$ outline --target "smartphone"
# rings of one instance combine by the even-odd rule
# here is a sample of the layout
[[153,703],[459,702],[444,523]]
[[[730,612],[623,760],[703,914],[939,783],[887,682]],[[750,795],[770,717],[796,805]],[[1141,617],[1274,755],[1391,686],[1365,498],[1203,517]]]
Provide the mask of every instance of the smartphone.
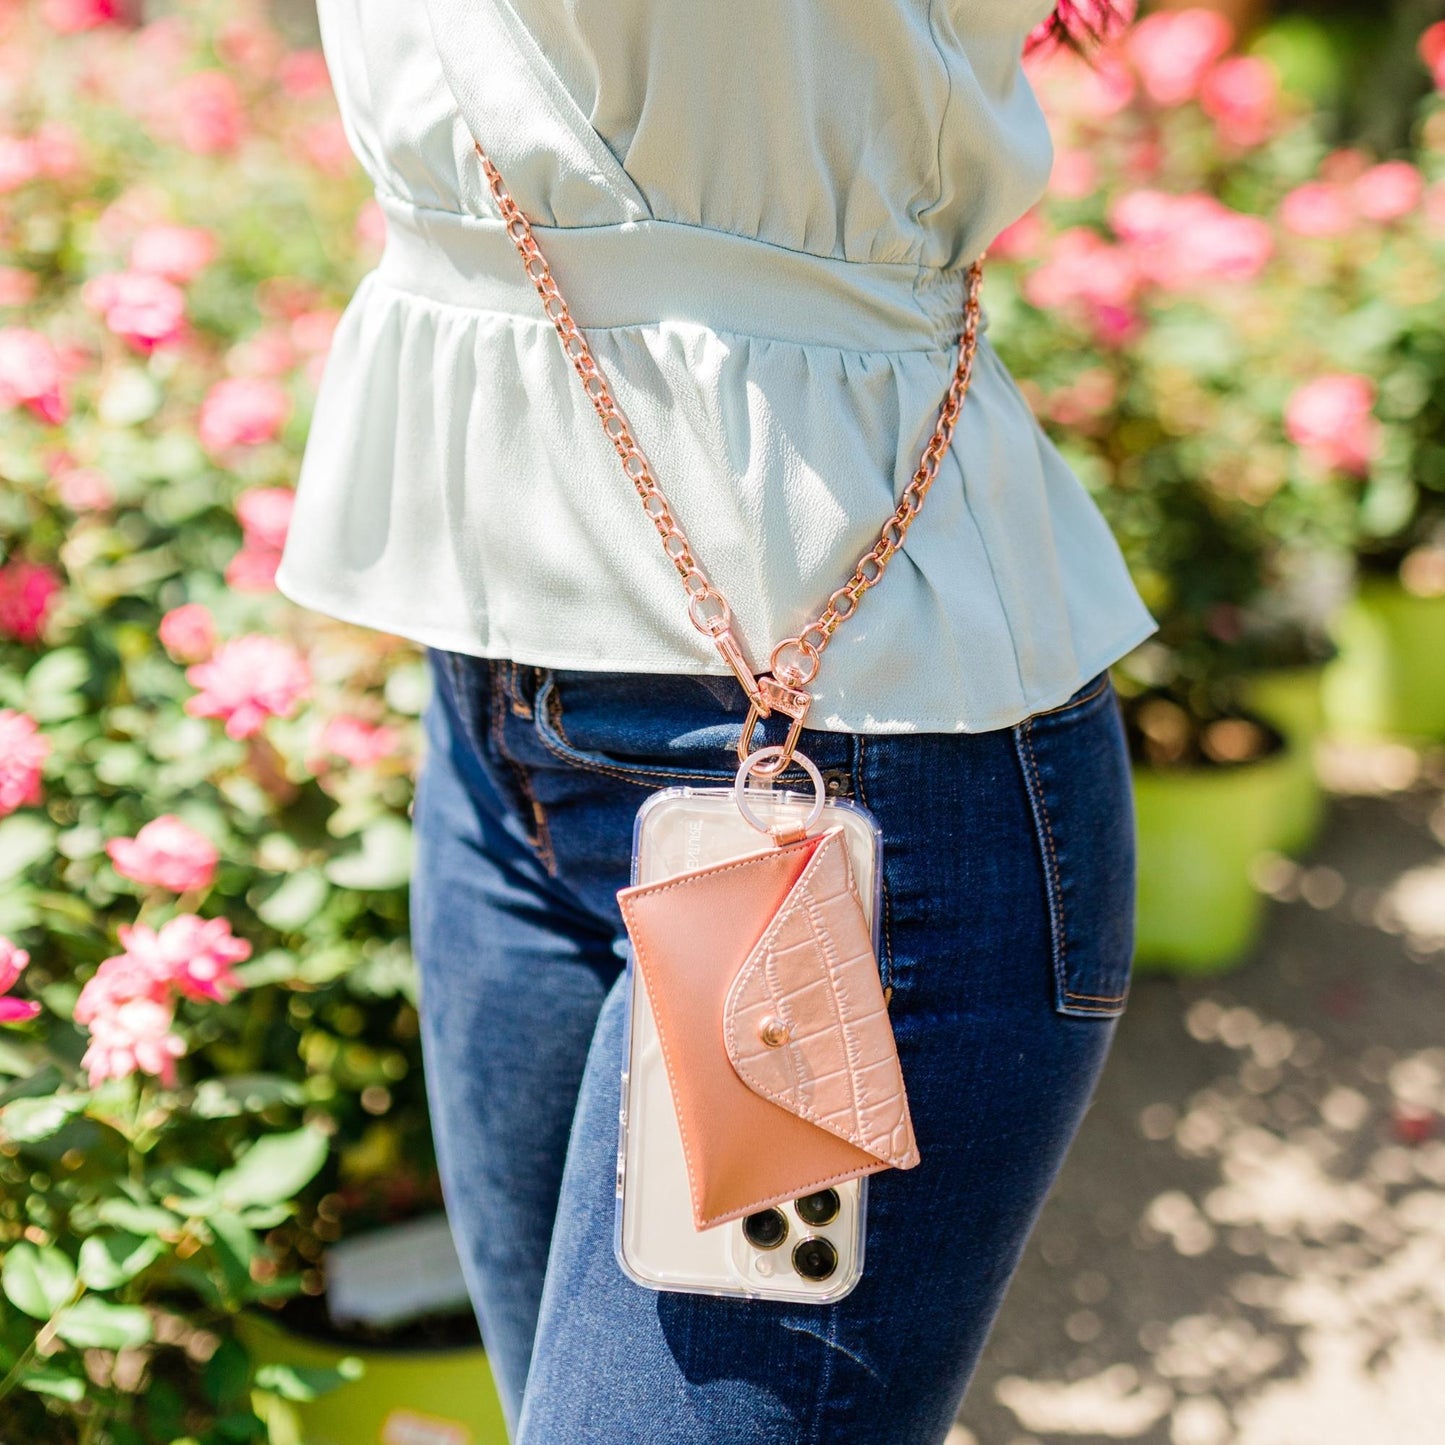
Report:
[[[824,1304],[845,1296],[861,1278],[865,1243],[866,1178],[844,1183],[761,1212],[699,1231],[693,1225],[686,1163],[666,1069],[645,985],[629,950],[627,1040],[622,1074],[615,1249],[620,1268],[635,1282],[654,1289]],[[737,807],[732,788],[676,788],[653,794],[640,809],[634,832],[632,882],[645,884],[769,848],[769,838],[748,823]],[[869,811],[849,800],[826,799],[817,829],[843,827],[856,883],[877,951],[882,837]],[[746,799],[764,826],[805,820],[815,803],[809,795],[749,788]]]

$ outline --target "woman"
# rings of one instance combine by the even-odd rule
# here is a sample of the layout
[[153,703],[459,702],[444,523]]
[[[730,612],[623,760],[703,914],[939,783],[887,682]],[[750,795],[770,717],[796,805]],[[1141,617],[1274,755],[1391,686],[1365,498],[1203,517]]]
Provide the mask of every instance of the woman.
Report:
[[[1025,38],[1043,17],[1036,0],[733,0],[729,3],[321,0],[323,35],[350,141],[375,181],[389,240],[337,331],[278,583],[297,602],[427,644],[435,681],[416,811],[414,917],[430,1100],[448,1208],[510,1427],[523,1445],[569,1442],[937,1442],[945,1436],[1021,1248],[1085,1108],[1128,988],[1133,864],[1126,755],[1105,668],[1152,630],[1107,530],[983,340],[949,450],[904,548],[834,636],[814,683],[803,746],[833,790],[869,807],[884,833],[882,974],[923,1164],[870,1180],[866,1269],[856,1290],[826,1308],[649,1291],[625,1277],[612,1249],[625,953],[615,892],[628,882],[633,815],[651,790],[680,782],[731,783],[747,701],[727,662],[701,633],[497,214],[478,144],[519,204],[697,555],[732,603],[739,642],[754,659],[814,618],[892,513],[935,426],[960,344],[968,265],[1042,193],[1051,158],[1044,122],[1019,68]],[[775,710],[751,741],[780,743],[790,720]]]

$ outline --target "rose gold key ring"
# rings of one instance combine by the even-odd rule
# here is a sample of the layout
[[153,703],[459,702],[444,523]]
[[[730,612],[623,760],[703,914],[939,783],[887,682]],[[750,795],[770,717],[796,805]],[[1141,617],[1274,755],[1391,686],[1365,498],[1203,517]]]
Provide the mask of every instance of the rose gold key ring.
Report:
[[[763,761],[775,757],[782,759],[785,752],[784,746],[772,745],[759,749],[744,759],[738,770],[733,788],[736,805],[748,823],[758,831],[769,834],[777,842],[789,842],[809,834],[822,816],[825,798],[825,788],[820,771],[814,762],[795,747],[788,751],[787,760],[769,767],[759,766]],[[760,820],[749,803],[749,792],[756,796],[762,791],[748,788],[748,779],[754,772],[767,779],[774,778],[789,761],[799,764],[810,779],[815,793],[812,809],[801,825],[767,825]],[[764,796],[773,796],[770,785]]]
[[[818,673],[822,654],[836,630],[856,612],[863,593],[878,583],[922,507],[949,446],[970,385],[979,336],[982,259],[967,267],[963,321],[955,367],[934,428],[912,477],[873,546],[859,560],[850,579],[830,596],[822,613],[800,632],[773,647],[767,671],[756,675],[733,628],[733,612],[724,595],[705,574],[641,450],[559,288],[526,217],[508,191],[496,166],[477,142],[482,168],[505,228],[600,422],[687,592],[689,619],[711,641],[744,690],[750,706],[736,750],[745,768],[755,758],[776,753],[776,762],[748,769],[766,779],[780,775],[794,757],[813,695],[807,689]],[[748,753],[755,725],[777,711],[792,720],[783,744]]]

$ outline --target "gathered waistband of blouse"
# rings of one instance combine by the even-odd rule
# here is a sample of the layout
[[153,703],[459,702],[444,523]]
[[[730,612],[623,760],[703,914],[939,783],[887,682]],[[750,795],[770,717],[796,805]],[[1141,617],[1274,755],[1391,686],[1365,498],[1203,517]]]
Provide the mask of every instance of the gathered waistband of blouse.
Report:
[[[586,228],[533,227],[577,323],[587,330],[690,322],[719,332],[857,352],[936,351],[954,346],[961,329],[965,271],[922,268],[912,264],[856,262],[812,255],[729,233],[674,222],[649,220]],[[543,320],[537,296],[499,219],[419,207],[389,195],[377,196],[387,222],[387,244],[376,274],[384,284],[453,306]]]

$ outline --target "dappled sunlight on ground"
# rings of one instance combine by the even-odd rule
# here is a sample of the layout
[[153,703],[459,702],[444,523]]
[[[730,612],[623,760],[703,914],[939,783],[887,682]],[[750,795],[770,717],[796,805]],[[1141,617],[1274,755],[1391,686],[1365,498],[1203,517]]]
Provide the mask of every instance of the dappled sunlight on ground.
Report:
[[1074,1154],[1036,1232],[950,1445],[1007,1445],[1124,1440],[1163,1445],[1439,1445],[1445,1434],[1445,808],[1430,769],[1392,749],[1339,754],[1330,780],[1341,792],[1323,843],[1308,863],[1262,859],[1256,882],[1275,900],[1266,936],[1248,967],[1218,981],[1139,977],[1108,1069]]

